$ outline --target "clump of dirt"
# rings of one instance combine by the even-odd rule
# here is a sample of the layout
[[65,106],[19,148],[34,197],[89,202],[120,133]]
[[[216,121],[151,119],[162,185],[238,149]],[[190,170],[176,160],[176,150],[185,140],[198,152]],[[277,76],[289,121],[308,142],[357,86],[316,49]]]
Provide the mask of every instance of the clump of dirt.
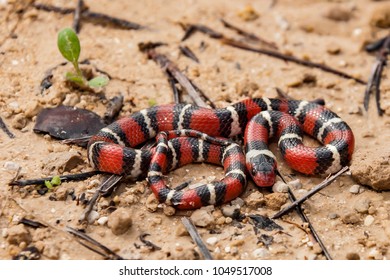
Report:
[[[3,27],[0,31],[0,74],[4,82],[0,84],[0,115],[15,137],[11,139],[0,130],[0,259],[11,259],[29,250],[37,259],[98,259],[102,257],[82,246],[66,231],[66,227],[81,229],[125,259],[198,259],[203,257],[180,221],[181,215],[191,217],[212,255],[215,259],[325,259],[322,249],[311,237],[308,225],[294,212],[274,221],[283,229],[258,229],[249,215],[270,217],[289,203],[287,194],[280,188],[258,190],[251,182],[242,197],[222,206],[207,206],[195,211],[178,211],[157,202],[145,181],[122,180],[111,195],[100,198],[88,218],[89,224],[78,222],[86,206],[105,176],[98,175],[80,182],[66,182],[43,193],[38,186],[12,187],[8,185],[20,168],[19,178],[39,178],[62,174],[91,171],[85,149],[76,145],[66,145],[48,136],[39,135],[33,132],[37,114],[43,109],[64,105],[87,109],[103,116],[110,99],[123,94],[125,104],[120,113],[121,117],[151,106],[172,103],[173,97],[171,87],[159,66],[138,50],[138,44],[153,41],[165,42],[158,51],[168,56],[218,107],[224,107],[248,97],[277,97],[276,88],[280,88],[296,99],[312,100],[323,97],[327,106],[349,124],[356,138],[356,149],[350,173],[344,175],[302,205],[304,210],[333,259],[388,259],[390,231],[390,194],[384,190],[389,190],[390,82],[387,69],[383,72],[381,86],[381,105],[385,115],[378,118],[372,98],[368,113],[363,108],[364,84],[316,69],[231,47],[198,32],[182,43],[184,32],[179,23],[202,24],[232,37],[240,36],[220,22],[221,18],[276,45],[280,52],[314,62],[323,63],[367,82],[376,56],[365,52],[364,45],[388,35],[389,19],[388,3],[380,1],[297,1],[281,0],[269,5],[265,2],[218,1],[169,1],[162,5],[155,1],[85,1],[90,10],[137,22],[148,28],[137,30],[127,30],[84,21],[79,35],[82,49],[80,60],[88,59],[90,64],[81,66],[93,72],[99,69],[109,74],[112,79],[100,94],[69,87],[63,75],[72,68],[57,51],[56,40],[58,31],[72,24],[73,17],[37,9],[21,1],[0,1],[0,12]],[[205,182],[223,177],[222,168],[205,164],[191,164],[169,174],[173,186],[186,181]],[[294,173],[282,160],[275,146],[279,168],[297,198],[303,195],[324,179]],[[191,49],[199,60],[198,64],[182,54],[178,47],[183,45]],[[41,2],[71,9],[76,3],[60,0]],[[41,88],[41,81],[52,67],[51,87]],[[23,218],[39,222],[47,227],[21,224]],[[70,158],[78,159],[68,165]]]

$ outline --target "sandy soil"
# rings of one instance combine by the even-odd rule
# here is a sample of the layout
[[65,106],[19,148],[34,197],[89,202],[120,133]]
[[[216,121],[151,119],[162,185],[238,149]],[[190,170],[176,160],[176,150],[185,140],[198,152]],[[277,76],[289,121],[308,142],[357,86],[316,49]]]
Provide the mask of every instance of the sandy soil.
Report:
[[[381,86],[384,117],[377,117],[372,99],[369,113],[364,112],[362,103],[365,86],[331,74],[229,47],[201,34],[196,34],[184,43],[180,42],[183,32],[178,22],[205,24],[229,36],[238,37],[234,32],[222,26],[220,18],[275,43],[282,52],[312,61],[327,64],[364,80],[368,79],[375,57],[363,51],[364,44],[385,36],[389,29],[390,1],[344,1],[278,0],[271,7],[271,1],[191,1],[150,1],[85,1],[92,11],[105,13],[146,25],[150,29],[129,31],[83,22],[80,37],[82,48],[81,59],[89,59],[93,65],[109,73],[113,78],[103,92],[108,99],[122,93],[126,103],[120,114],[124,116],[155,104],[173,103],[172,93],[166,78],[159,67],[138,50],[138,42],[159,41],[169,44],[158,49],[175,62],[208,96],[220,108],[248,97],[276,97],[275,87],[279,87],[296,99],[324,98],[328,107],[341,116],[353,129],[356,139],[356,151],[352,166],[352,174],[346,174],[303,204],[305,211],[333,259],[386,259],[390,257],[389,243],[390,231],[390,194],[384,190],[389,188],[390,82],[386,68]],[[111,196],[99,200],[90,225],[80,225],[78,221],[85,206],[75,202],[69,194],[72,190],[77,197],[84,193],[88,199],[105,176],[96,176],[81,182],[65,183],[43,196],[37,193],[37,187],[11,187],[7,184],[15,175],[17,167],[21,167],[21,178],[36,178],[66,173],[91,171],[84,148],[65,145],[56,140],[33,132],[36,116],[41,109],[62,104],[86,108],[103,116],[106,102],[97,95],[72,89],[65,85],[63,75],[71,67],[63,66],[54,71],[53,86],[41,94],[39,86],[46,70],[64,61],[56,47],[57,31],[72,24],[73,16],[44,12],[26,6],[26,1],[0,1],[1,28],[0,33],[0,115],[16,136],[13,140],[0,131],[0,259],[10,259],[28,246],[35,246],[42,255],[40,259],[101,259],[99,255],[83,247],[69,234],[64,231],[66,227],[84,228],[86,233],[127,259],[200,259],[199,251],[181,224],[181,216],[191,216],[214,258],[221,259],[324,259],[321,249],[307,234],[307,228],[296,213],[291,213],[276,221],[284,230],[255,232],[249,217],[237,223],[229,216],[230,205],[203,208],[196,211],[175,212],[172,208],[156,204],[145,181],[133,182],[123,181]],[[240,199],[234,202],[243,214],[258,214],[271,216],[287,203],[286,194],[256,189],[251,183]],[[222,177],[222,168],[203,164],[185,166],[171,174],[173,182],[179,183],[185,180],[205,181]],[[288,179],[296,196],[300,197],[324,179],[295,174],[281,161],[281,171]],[[192,49],[200,61],[199,65],[179,53],[178,45],[185,45]],[[23,217],[44,223],[49,227],[36,229],[18,224]],[[56,0],[41,2],[64,7],[73,7],[75,1]],[[149,233],[146,238],[162,249],[154,250],[140,242],[139,235]],[[268,246],[262,233],[274,239]],[[69,164],[70,158],[76,158],[75,165]]]

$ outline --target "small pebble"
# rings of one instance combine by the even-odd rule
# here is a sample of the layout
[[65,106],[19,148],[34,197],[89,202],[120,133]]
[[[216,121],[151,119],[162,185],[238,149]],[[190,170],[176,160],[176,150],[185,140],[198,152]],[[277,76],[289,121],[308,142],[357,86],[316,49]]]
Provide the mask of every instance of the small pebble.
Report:
[[97,221],[98,224],[103,226],[104,225],[107,223],[108,219],[108,217],[104,216],[102,217],[100,217]]
[[211,237],[207,239],[206,238],[206,243],[213,246],[218,242],[218,238],[216,237]]
[[278,211],[287,201],[288,197],[286,193],[270,193],[265,196],[265,202],[267,207],[273,210],[274,210]]
[[163,213],[167,216],[172,216],[176,213],[176,209],[174,207],[166,205],[164,205],[163,208]]
[[375,220],[375,218],[371,215],[367,215],[364,220],[364,225],[367,226],[371,226]]
[[204,207],[194,211],[191,216],[191,219],[196,226],[202,227],[206,227],[215,223],[215,220],[211,213],[205,209],[204,210]]
[[115,235],[119,235],[123,234],[131,227],[132,223],[132,214],[130,210],[128,209],[123,208],[119,208],[111,214],[108,218],[108,226]]
[[89,213],[89,214],[87,219],[89,224],[93,224],[100,216],[100,215],[97,211],[93,210]]
[[356,224],[360,222],[360,216],[358,214],[354,213],[348,213],[343,216],[342,217],[342,221],[346,224]]
[[4,167],[6,170],[13,171],[17,171],[20,167],[20,165],[18,163],[10,161],[8,161],[4,163]]
[[273,192],[278,193],[284,193],[288,192],[288,190],[289,186],[285,183],[281,181],[277,181],[277,183],[276,181],[272,188]]
[[8,233],[7,240],[9,244],[19,245],[22,242],[30,243],[32,239],[30,232],[27,229],[23,224],[19,224],[8,228]]
[[226,217],[230,217],[232,218],[236,216],[239,212],[240,207],[237,205],[224,205],[221,210],[222,210],[223,215]]
[[231,201],[232,206],[233,205],[237,205],[241,207],[243,207],[245,204],[245,202],[242,198],[238,197],[237,198]]
[[295,189],[299,189],[302,188],[302,184],[300,180],[301,179],[296,179],[294,180],[293,180],[289,182],[288,183],[289,186]]
[[261,192],[257,191],[253,192],[245,199],[247,205],[250,207],[256,208],[263,205],[265,202],[264,196]]
[[330,213],[328,216],[329,219],[335,219],[339,217],[340,216],[336,213]]
[[347,254],[346,257],[347,260],[360,260],[360,257],[358,253],[351,252]]
[[150,194],[147,199],[146,201],[146,205],[147,209],[151,212],[155,212],[158,208],[158,205],[159,203],[154,194]]
[[354,185],[352,185],[349,190],[349,192],[354,194],[358,194],[360,191],[361,186],[356,184]]
[[354,205],[355,210],[359,213],[364,213],[362,214],[368,213],[368,210],[370,206],[371,201],[367,198],[361,198],[356,201]]
[[255,250],[252,253],[253,256],[257,258],[263,258],[268,256],[269,254],[268,250],[264,248],[259,248]]

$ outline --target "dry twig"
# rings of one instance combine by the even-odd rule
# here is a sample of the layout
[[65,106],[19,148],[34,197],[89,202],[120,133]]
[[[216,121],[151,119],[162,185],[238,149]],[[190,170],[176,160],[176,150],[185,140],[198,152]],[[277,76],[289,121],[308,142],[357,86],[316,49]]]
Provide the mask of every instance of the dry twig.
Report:
[[198,31],[207,35],[212,38],[217,39],[222,43],[233,47],[273,57],[281,60],[286,61],[292,62],[306,67],[312,68],[316,68],[324,71],[330,73],[337,75],[344,78],[351,79],[361,84],[366,84],[366,82],[358,78],[352,76],[346,73],[330,67],[326,65],[309,61],[303,60],[291,55],[286,55],[282,53],[275,50],[271,50],[262,48],[256,48],[244,43],[234,39],[226,37],[221,32],[217,32],[206,26],[202,25],[181,25],[185,27],[185,35],[183,36],[182,41],[186,40],[190,36],[196,31]]
[[345,172],[349,170],[349,166],[345,166],[339,171],[335,174],[326,179],[315,187],[305,195],[277,213],[270,218],[275,219],[276,219],[286,214],[292,210],[298,205],[299,205],[318,192],[330,184],[338,177]]
[[213,259],[210,253],[200,236],[195,226],[189,218],[183,217],[181,220],[183,224],[196,244],[200,250],[201,253],[206,260],[211,260]]
[[366,48],[367,51],[373,51],[378,50],[376,57],[376,62],[375,62],[370,76],[367,85],[364,96],[364,107],[366,111],[368,111],[369,103],[370,96],[373,90],[375,92],[375,96],[377,111],[379,116],[383,116],[384,110],[380,106],[380,86],[382,74],[384,68],[387,64],[387,58],[390,53],[390,35],[387,36],[368,46]]

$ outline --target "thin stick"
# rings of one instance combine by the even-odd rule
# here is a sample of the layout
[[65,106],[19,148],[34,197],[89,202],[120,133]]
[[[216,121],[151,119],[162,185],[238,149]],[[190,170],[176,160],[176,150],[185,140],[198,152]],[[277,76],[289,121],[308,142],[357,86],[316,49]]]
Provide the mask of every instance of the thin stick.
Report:
[[201,253],[206,260],[211,260],[213,259],[212,256],[201,238],[195,226],[189,218],[185,217],[184,216],[181,220],[183,224],[196,244],[199,248]]
[[369,101],[372,91],[375,91],[375,95],[377,111],[379,116],[382,116],[384,112],[380,106],[380,88],[382,73],[385,66],[387,62],[387,57],[390,52],[390,34],[384,38],[373,44],[370,49],[374,50],[377,48],[379,48],[378,54],[377,54],[375,62],[370,75],[364,95],[364,107],[366,111],[368,111],[369,105]]
[[223,19],[221,19],[221,21],[225,27],[231,29],[235,31],[239,34],[250,40],[258,42],[265,45],[270,48],[277,50],[278,48],[275,43],[266,41],[265,39],[261,38],[254,34],[243,30],[229,23]]
[[[107,24],[111,24],[117,27],[126,29],[131,30],[131,29],[136,30],[147,28],[139,24],[125,20],[114,17],[104,14],[100,13],[92,12],[86,9],[87,10],[82,11],[80,18],[90,21],[96,21],[100,23]],[[75,12],[75,9],[71,8],[65,8],[49,5],[41,4],[37,4],[33,3],[32,6],[37,9],[52,12],[63,14],[70,14]]]
[[[312,224],[306,215],[302,210],[299,204],[295,208],[299,216],[301,217],[302,221],[306,222],[307,223],[314,238],[320,246],[325,256],[328,260],[332,260],[332,258],[318,234],[314,228]],[[297,199],[289,187],[288,189],[288,192],[290,200],[294,203]]]
[[181,72],[173,62],[168,59],[165,55],[158,53],[153,49],[147,49],[146,52],[149,57],[159,64],[161,68],[172,75],[175,79],[177,81],[183,86],[196,105],[203,107],[210,107],[200,96],[199,92],[200,93],[190,80]]
[[13,138],[15,138],[15,136],[8,128],[0,116],[0,127],[4,132],[5,133],[9,136],[8,137],[12,139]]
[[339,171],[335,174],[326,179],[315,187],[304,196],[294,202],[271,217],[272,219],[276,219],[281,217],[289,212],[298,205],[299,205],[318,192],[324,188],[332,183],[335,179],[348,170],[349,170],[349,166],[345,166]]
[[[80,244],[89,249],[99,254],[108,259],[117,260],[121,260],[125,259],[123,258],[107,247],[86,234],[79,231],[78,230],[68,226],[66,228],[66,232],[70,233],[78,238],[77,240]],[[103,252],[99,251],[91,246],[95,246],[100,249],[104,251]],[[89,245],[83,242],[80,241],[82,240],[92,245]]]
[[[60,176],[61,182],[72,181],[80,181],[98,174],[99,174],[103,173],[99,171],[92,171],[88,172],[75,174],[62,175]],[[14,185],[18,186],[37,185],[41,185],[45,183],[45,181],[50,181],[54,178],[52,177],[49,177],[45,178],[34,179],[22,180],[14,180],[9,183],[9,185],[13,186]]]
[[77,3],[74,13],[73,28],[77,34],[80,30],[81,18],[81,12],[84,6],[84,1],[82,0],[78,0]]
[[88,203],[88,204],[80,216],[79,221],[80,222],[85,221],[89,218],[88,217],[100,196],[105,194],[113,189],[113,187],[124,177],[120,175],[113,174],[97,188],[94,194]]
[[180,50],[182,54],[196,62],[199,63],[199,60],[190,48],[186,46],[179,46],[179,50]]
[[221,33],[215,31],[208,27],[201,25],[184,25],[186,28],[185,34],[182,39],[183,42],[186,39],[196,31],[199,31],[213,38],[220,40],[221,43],[237,48],[257,53],[262,54],[286,61],[290,61],[303,66],[311,68],[317,68],[329,73],[335,74],[344,78],[351,79],[361,84],[366,84],[366,82],[360,79],[338,70],[332,68],[326,65],[303,60],[293,56],[283,54],[275,50],[269,50],[261,48],[255,48],[234,39],[229,38],[225,36]]

